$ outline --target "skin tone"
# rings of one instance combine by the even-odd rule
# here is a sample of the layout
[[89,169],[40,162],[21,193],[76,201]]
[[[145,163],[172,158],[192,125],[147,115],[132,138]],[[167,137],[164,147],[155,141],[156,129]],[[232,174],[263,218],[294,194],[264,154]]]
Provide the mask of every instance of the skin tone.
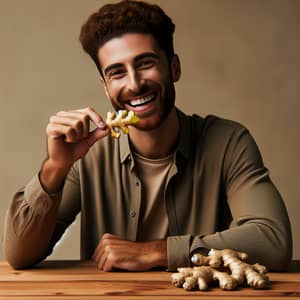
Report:
[[[154,38],[150,35],[133,33],[129,33],[108,41],[99,49],[98,56],[104,76],[101,80],[108,98],[116,110],[122,109],[133,110],[139,118],[139,122],[135,126],[131,126],[129,136],[130,142],[135,151],[148,158],[160,158],[170,154],[176,142],[179,131],[179,125],[174,105],[175,97],[174,83],[180,78],[180,65],[178,57],[174,56],[171,62],[168,62],[166,55],[158,46]],[[48,157],[42,167],[40,174],[41,184],[48,193],[54,193],[60,190],[73,163],[84,156],[95,142],[109,134],[108,130],[101,116],[93,108],[85,108],[72,111],[62,111],[51,117],[47,126],[48,148]],[[133,242],[108,233],[102,236],[92,257],[97,263],[99,270],[110,271],[117,268],[135,271],[147,270],[159,266],[167,267],[167,252],[165,239],[148,242]],[[97,127],[94,131],[90,132],[90,122],[94,123]]]

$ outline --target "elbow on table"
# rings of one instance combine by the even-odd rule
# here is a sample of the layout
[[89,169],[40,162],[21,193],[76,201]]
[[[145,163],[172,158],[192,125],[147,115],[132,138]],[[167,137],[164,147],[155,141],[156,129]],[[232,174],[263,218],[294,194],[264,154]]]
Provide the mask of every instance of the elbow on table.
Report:
[[5,258],[8,263],[13,269],[17,270],[21,270],[28,269],[34,266],[35,263],[30,262],[23,259],[19,257],[15,257],[8,255],[6,255]]
[[32,268],[35,264],[39,263],[42,260],[38,260],[35,258],[31,258],[25,255],[27,254],[22,251],[18,253],[17,253],[14,251],[10,251],[10,249],[5,249],[5,246],[4,249],[4,257],[8,263],[12,268],[16,270],[20,270]]

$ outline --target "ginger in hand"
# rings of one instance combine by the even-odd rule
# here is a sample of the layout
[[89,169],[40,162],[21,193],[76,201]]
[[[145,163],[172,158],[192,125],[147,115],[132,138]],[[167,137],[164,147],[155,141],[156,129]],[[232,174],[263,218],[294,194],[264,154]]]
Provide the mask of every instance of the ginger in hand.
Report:
[[138,118],[133,111],[121,110],[117,111],[119,112],[108,112],[107,114],[106,123],[107,125],[110,130],[111,134],[112,137],[119,138],[120,134],[119,130],[121,130],[124,134],[128,134],[129,130],[128,126],[134,124],[138,121]]

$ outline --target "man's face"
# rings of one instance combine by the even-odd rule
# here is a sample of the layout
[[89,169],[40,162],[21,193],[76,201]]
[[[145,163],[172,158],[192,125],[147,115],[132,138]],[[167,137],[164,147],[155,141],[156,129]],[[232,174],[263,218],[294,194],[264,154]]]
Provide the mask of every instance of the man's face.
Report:
[[106,92],[113,106],[117,110],[124,109],[134,111],[140,119],[136,127],[143,130],[151,130],[157,128],[167,116],[174,106],[175,98],[175,90],[173,82],[178,80],[180,75],[180,68],[177,56],[176,55],[170,65],[165,54],[158,46],[155,40],[151,35],[133,33],[129,33],[108,41],[99,49],[98,56],[104,77],[103,82]]

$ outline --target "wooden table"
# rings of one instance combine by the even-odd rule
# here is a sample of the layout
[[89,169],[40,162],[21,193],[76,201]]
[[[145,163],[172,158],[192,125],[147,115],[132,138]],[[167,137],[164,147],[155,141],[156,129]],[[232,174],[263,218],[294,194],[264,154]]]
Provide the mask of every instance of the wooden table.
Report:
[[123,300],[130,299],[134,300],[147,299],[170,299],[174,300],[193,299],[211,300],[214,299],[261,299],[265,300],[274,299],[300,299],[300,261],[294,261],[287,273],[269,273],[271,281],[271,288],[267,290],[256,290],[249,288],[243,288],[233,291],[222,291],[217,287],[205,292],[197,291],[187,292],[180,288],[174,287],[170,281],[170,273],[162,271],[150,272],[113,272],[105,273],[98,270],[93,262],[67,261],[46,261],[33,269],[27,270],[13,270],[5,261],[0,261],[0,299],[13,300],[17,299],[26,300],[45,299],[49,300],[53,299],[60,300],[75,299],[73,300],[84,299],[108,299]]

